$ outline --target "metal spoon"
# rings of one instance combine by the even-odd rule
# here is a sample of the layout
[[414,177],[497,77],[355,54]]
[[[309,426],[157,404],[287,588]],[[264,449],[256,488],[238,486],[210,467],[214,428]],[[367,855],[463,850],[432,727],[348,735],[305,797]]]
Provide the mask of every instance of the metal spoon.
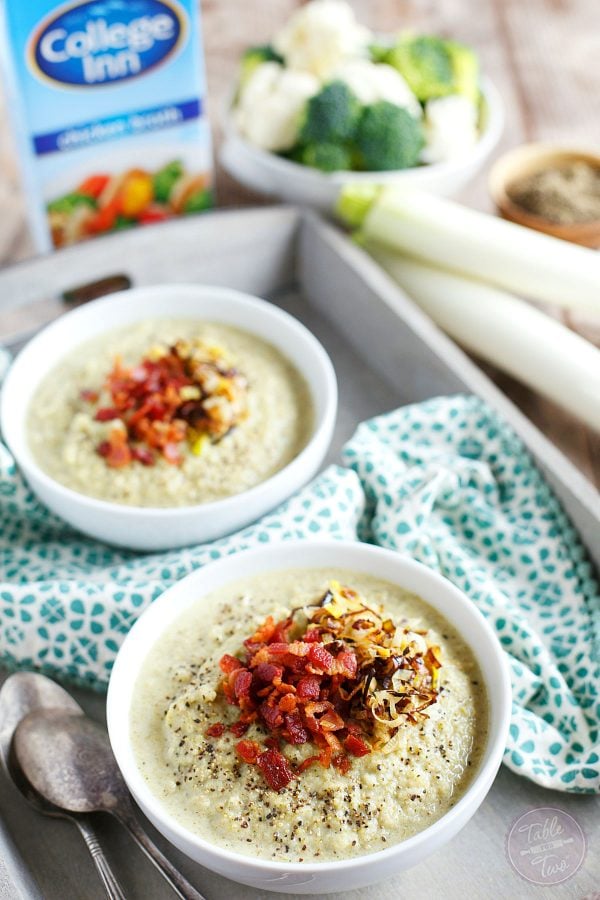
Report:
[[35,790],[57,808],[78,814],[85,814],[101,811],[111,813],[127,828],[140,847],[182,900],[205,900],[201,894],[181,875],[149,838],[139,824],[134,814],[129,792],[115,761],[106,731],[86,716],[68,711],[46,710],[40,709],[30,713],[19,724],[14,735],[13,750],[22,770]]
[[66,711],[83,714],[83,710],[66,690],[48,678],[37,673],[19,672],[8,677],[0,689],[0,762],[7,768],[10,748],[14,732],[21,719],[33,710],[41,708],[61,708]]
[[91,855],[108,897],[112,900],[125,900],[124,895],[97,840],[93,827],[87,816],[74,816],[48,802],[29,784],[11,751],[14,733],[21,720],[36,709],[52,710],[52,715],[66,712],[72,715],[83,715],[83,710],[67,692],[57,684],[44,676],[33,673],[16,673],[8,678],[0,690],[0,761],[6,773],[30,804],[40,813],[72,821],[80,831]]

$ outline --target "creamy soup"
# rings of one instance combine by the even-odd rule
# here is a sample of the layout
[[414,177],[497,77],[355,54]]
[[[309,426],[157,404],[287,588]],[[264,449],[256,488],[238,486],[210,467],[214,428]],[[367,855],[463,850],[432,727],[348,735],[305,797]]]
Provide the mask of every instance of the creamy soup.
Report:
[[[206,840],[237,852],[270,860],[319,861],[340,859],[377,851],[418,833],[450,810],[468,787],[480,761],[487,735],[487,704],[481,675],[473,654],[452,626],[423,600],[386,581],[349,571],[306,569],[265,574],[228,585],[194,603],[151,648],[136,684],[131,715],[131,737],[139,767],[151,790],[175,819]],[[368,680],[368,624],[356,624],[364,612],[341,614],[336,591],[376,612],[381,628],[373,631],[382,659],[378,671],[395,671],[384,644],[399,643],[398,675]],[[269,727],[259,711],[278,694],[279,667],[258,660],[291,660],[286,676],[296,687],[284,686],[292,695],[280,726]],[[352,677],[324,675],[323,666],[352,673],[359,657],[366,682],[348,703],[339,702],[354,690]],[[283,639],[292,642],[286,656],[280,628],[264,647],[265,623],[283,622],[293,609],[293,626]],[[320,617],[340,634],[358,634],[357,640],[320,635],[308,617]],[[251,696],[242,710],[234,692],[248,677],[246,666],[252,670]],[[419,673],[421,688],[410,696],[401,694],[413,672]],[[389,696],[398,711],[427,707],[389,722]],[[361,705],[365,696],[384,723],[365,718]],[[305,723],[298,742],[288,727],[291,715]],[[334,709],[319,701],[340,683]],[[326,726],[339,729],[333,732],[334,755],[324,739]],[[294,707],[309,686],[317,691],[312,700]],[[271,772],[260,762],[286,758]],[[322,714],[320,735],[307,730]],[[254,635],[250,650],[242,642]],[[321,662],[322,649],[331,651]],[[392,693],[378,689],[387,684]]]
[[227,325],[193,320],[147,320],[103,335],[70,352],[43,381],[29,405],[27,427],[30,447],[39,465],[56,480],[79,492],[113,502],[139,506],[169,507],[213,501],[250,489],[287,465],[307,443],[314,423],[310,392],[301,374],[275,347],[251,334]]

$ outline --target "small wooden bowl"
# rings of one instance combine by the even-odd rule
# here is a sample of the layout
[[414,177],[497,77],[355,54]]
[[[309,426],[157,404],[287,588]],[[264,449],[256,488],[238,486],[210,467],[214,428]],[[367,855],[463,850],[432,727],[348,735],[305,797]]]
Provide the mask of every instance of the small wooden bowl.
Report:
[[497,160],[490,172],[488,184],[491,195],[500,214],[507,219],[536,230],[541,231],[559,238],[592,248],[600,248],[600,219],[583,223],[569,224],[559,224],[525,210],[511,199],[508,192],[511,185],[522,178],[545,169],[558,167],[575,162],[582,161],[600,170],[600,155],[590,151],[580,150],[541,143],[531,143],[519,147],[505,154]]

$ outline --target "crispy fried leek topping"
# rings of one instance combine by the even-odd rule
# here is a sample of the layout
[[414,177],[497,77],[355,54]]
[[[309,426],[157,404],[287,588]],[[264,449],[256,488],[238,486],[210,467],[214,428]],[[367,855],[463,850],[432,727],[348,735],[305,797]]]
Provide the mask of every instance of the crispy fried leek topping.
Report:
[[349,693],[343,689],[353,717],[366,725],[366,730],[371,736],[373,749],[384,749],[403,722],[416,723],[427,716],[425,709],[437,701],[441,663],[441,652],[439,646],[428,643],[426,639],[427,631],[413,630],[403,624],[397,625],[389,618],[384,619],[375,609],[366,605],[356,592],[333,581],[321,607],[312,615],[311,623],[318,625],[325,640],[341,641],[354,651],[357,659],[356,683]]
[[[234,724],[213,723],[205,733],[210,737],[220,737],[227,729],[239,738],[253,722],[269,735],[263,748],[257,741],[241,740],[236,747],[241,760],[258,766],[268,784],[277,791],[315,762],[327,768],[332,764],[343,774],[349,770],[352,757],[361,757],[373,751],[390,752],[402,727],[427,719],[426,709],[438,699],[441,649],[427,641],[427,632],[396,623],[365,603],[356,591],[333,580],[318,603],[295,609],[287,619],[276,622],[269,616],[253,635],[246,639],[240,658],[226,654],[219,661],[224,677],[220,688],[227,702],[241,710]],[[313,744],[316,752],[306,757],[294,771],[281,750],[281,743],[292,745]]]

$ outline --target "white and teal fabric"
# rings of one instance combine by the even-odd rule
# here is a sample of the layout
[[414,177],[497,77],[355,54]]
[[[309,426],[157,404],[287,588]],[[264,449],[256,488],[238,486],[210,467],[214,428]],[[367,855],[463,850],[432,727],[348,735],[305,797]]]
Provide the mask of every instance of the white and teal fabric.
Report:
[[207,562],[263,542],[328,537],[369,541],[398,550],[441,572],[465,592],[491,622],[510,660],[514,698],[512,721],[505,762],[511,769],[548,788],[589,793],[600,792],[600,655],[600,598],[585,551],[559,503],[513,432],[478,398],[458,396],[413,405],[362,424],[344,451],[343,467],[331,467],[286,504],[251,527],[211,544],[174,552],[141,555],[110,548],[80,536],[40,505],[24,484],[6,447],[0,444],[0,660],[12,667],[34,667],[51,675],[96,688],[104,687],[121,641],[140,613],[170,584]]

